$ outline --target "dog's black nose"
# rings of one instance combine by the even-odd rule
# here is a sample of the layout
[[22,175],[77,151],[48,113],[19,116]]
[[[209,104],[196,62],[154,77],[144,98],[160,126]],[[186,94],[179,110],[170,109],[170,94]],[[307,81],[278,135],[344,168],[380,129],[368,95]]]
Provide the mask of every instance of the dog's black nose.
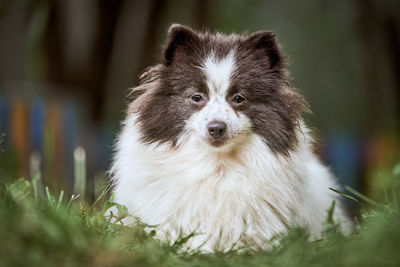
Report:
[[207,127],[210,135],[215,138],[218,138],[223,136],[226,130],[226,126],[227,127],[225,123],[220,121],[215,121],[208,123]]

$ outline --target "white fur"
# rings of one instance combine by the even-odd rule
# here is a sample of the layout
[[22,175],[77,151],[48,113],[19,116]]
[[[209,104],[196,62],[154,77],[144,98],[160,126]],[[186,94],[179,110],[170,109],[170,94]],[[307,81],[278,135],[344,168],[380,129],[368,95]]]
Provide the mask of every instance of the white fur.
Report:
[[[261,138],[250,130],[250,120],[243,114],[234,112],[225,99],[231,76],[235,69],[234,55],[232,51],[225,59],[217,60],[211,55],[206,59],[202,68],[207,77],[207,82],[210,92],[208,102],[202,110],[192,115],[188,121],[175,149],[168,143],[150,145],[140,142],[140,125],[134,112],[129,113],[125,121],[117,144],[114,164],[112,168],[112,176],[115,187],[115,201],[126,206],[133,216],[125,219],[124,223],[131,224],[134,216],[151,225],[157,225],[157,237],[162,240],[175,241],[181,234],[186,235],[195,232],[200,233],[191,238],[187,244],[187,248],[195,249],[201,246],[201,251],[210,252],[217,249],[224,251],[246,244],[256,248],[269,248],[268,241],[275,235],[284,231],[294,225],[309,227],[313,235],[318,236],[321,231],[321,225],[326,217],[326,211],[336,196],[328,187],[338,188],[330,172],[311,151],[311,140],[307,128],[302,124],[297,133],[299,145],[286,156],[273,153]],[[227,124],[228,144],[218,149],[207,143],[207,123],[213,120],[222,120]],[[343,222],[347,220],[339,204],[335,213]]]
[[[196,248],[203,244],[201,251],[210,252],[215,249],[226,250],[235,245],[239,246],[245,243],[262,248],[268,247],[267,241],[276,234],[286,230],[288,226],[296,224],[309,227],[314,236],[321,232],[321,224],[326,217],[326,211],[336,196],[328,188],[337,187],[330,173],[317,159],[310,150],[309,138],[306,129],[299,133],[301,142],[297,150],[290,153],[290,157],[278,156],[272,153],[258,135],[250,135],[244,143],[229,152],[216,152],[205,145],[193,136],[188,135],[178,148],[172,150],[167,144],[155,145],[145,145],[140,142],[135,114],[130,114],[126,120],[117,145],[116,159],[112,171],[115,184],[115,201],[126,206],[131,214],[151,225],[158,225],[157,237],[163,240],[176,240],[180,234],[189,234],[195,232],[203,233],[191,238],[187,244],[189,248]],[[342,221],[347,220],[340,208],[335,213]],[[129,224],[133,222],[133,218],[126,218],[125,223]]]

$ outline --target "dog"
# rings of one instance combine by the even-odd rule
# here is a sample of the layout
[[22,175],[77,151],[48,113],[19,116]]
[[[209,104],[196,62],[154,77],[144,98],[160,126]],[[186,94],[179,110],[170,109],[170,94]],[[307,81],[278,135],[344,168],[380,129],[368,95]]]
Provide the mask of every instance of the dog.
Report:
[[273,33],[265,31],[244,35],[197,32],[186,26],[172,25],[169,30],[161,64],[148,68],[141,77],[140,85],[131,91],[136,96],[129,106],[116,145],[113,165],[110,172],[113,184],[114,201],[126,206],[130,215],[121,221],[125,224],[133,224],[136,217],[146,224],[155,226],[155,237],[163,241],[173,242],[185,236],[193,234],[185,245],[187,249],[198,249],[203,252],[225,251],[246,246],[255,249],[265,249],[271,246],[270,239],[292,227],[300,226],[309,228],[313,237],[320,234],[330,206],[333,201],[337,203],[334,216],[347,229],[351,223],[338,199],[338,195],[328,188],[338,188],[333,175],[313,152],[313,139],[301,116],[310,111],[304,99],[289,83],[283,55]]

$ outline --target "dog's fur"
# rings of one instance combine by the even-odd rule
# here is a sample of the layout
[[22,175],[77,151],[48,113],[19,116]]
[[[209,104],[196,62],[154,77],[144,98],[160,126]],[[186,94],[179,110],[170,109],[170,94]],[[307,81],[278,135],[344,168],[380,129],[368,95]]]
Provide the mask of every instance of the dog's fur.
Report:
[[[116,147],[115,159],[111,172],[114,186],[115,201],[126,206],[132,216],[123,222],[130,224],[137,217],[147,224],[156,225],[158,239],[173,241],[182,236],[197,232],[187,243],[187,248],[199,248],[203,251],[226,250],[244,245],[254,248],[267,248],[269,239],[295,225],[309,227],[313,235],[319,235],[328,208],[337,197],[329,188],[337,188],[334,177],[312,152],[312,138],[301,117],[308,109],[302,97],[288,84],[284,61],[274,35],[270,32],[259,32],[249,35],[230,35],[199,33],[181,25],[173,25],[169,30],[167,43],[162,64],[148,69],[142,76],[141,84],[133,90],[133,94],[139,95],[130,105]],[[339,203],[334,215],[343,222],[349,223]]]

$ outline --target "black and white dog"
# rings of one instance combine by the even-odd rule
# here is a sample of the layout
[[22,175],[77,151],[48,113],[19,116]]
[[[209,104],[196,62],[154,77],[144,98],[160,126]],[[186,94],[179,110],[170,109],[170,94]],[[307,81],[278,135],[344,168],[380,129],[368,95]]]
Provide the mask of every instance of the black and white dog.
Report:
[[[132,91],[139,95],[129,106],[116,147],[114,162],[111,172],[114,185],[115,201],[126,206],[132,216],[125,219],[124,223],[131,224],[136,216],[147,224],[156,225],[156,238],[173,241],[183,234],[198,233],[187,242],[188,248],[199,248],[206,253],[217,249],[222,251],[245,245],[255,248],[266,248],[271,237],[295,225],[308,227],[313,235],[319,235],[328,208],[337,196],[328,187],[337,188],[334,177],[312,151],[313,140],[301,117],[308,109],[304,100],[288,83],[283,58],[273,33],[264,31],[248,35],[228,35],[197,32],[180,25],[171,25],[162,64],[149,68],[142,76],[141,84]],[[348,228],[351,224],[338,204],[334,215]]]

